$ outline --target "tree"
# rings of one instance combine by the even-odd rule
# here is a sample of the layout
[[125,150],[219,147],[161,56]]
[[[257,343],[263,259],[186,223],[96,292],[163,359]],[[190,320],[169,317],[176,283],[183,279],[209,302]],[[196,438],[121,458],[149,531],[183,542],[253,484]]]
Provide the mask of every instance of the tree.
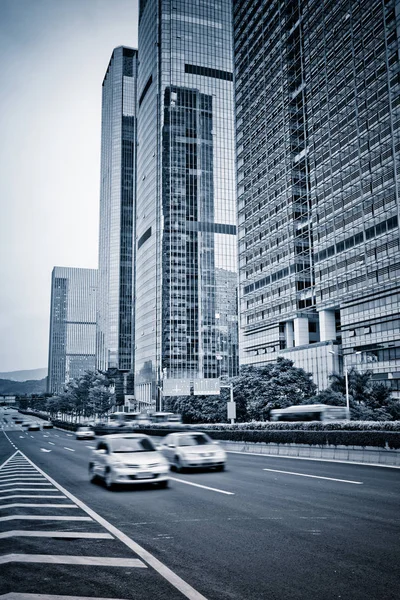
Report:
[[247,415],[250,419],[261,420],[268,419],[270,410],[274,408],[281,408],[302,403],[304,400],[308,400],[314,396],[317,388],[312,379],[312,375],[300,368],[294,367],[293,361],[278,356],[277,361],[262,367],[247,366],[242,367],[240,375],[232,380],[234,385],[234,398],[237,402],[241,402],[247,406]]

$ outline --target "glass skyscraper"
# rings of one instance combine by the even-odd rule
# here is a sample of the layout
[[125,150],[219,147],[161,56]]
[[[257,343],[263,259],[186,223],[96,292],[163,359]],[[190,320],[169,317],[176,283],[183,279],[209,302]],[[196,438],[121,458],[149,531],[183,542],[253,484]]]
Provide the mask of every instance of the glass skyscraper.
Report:
[[80,376],[87,370],[95,370],[96,313],[97,270],[91,269],[60,267],[54,267],[52,274],[49,351],[47,389],[48,393],[61,393],[67,382]]
[[374,379],[381,381],[400,394],[400,271],[399,238],[400,116],[400,69],[399,52],[400,0],[234,0],[234,39],[235,51],[241,337],[240,352],[242,364],[262,365],[282,354],[313,373],[320,388],[328,386],[328,375],[339,367],[339,357],[344,366],[372,370]]
[[136,114],[137,50],[125,47],[118,47],[113,51],[103,83],[102,92],[101,182],[100,189],[99,282],[97,319],[96,368],[105,371],[112,370],[117,373],[126,373],[133,370],[133,340],[134,332],[133,309],[134,285],[134,223],[136,176]]
[[138,399],[153,401],[162,380],[165,393],[189,393],[191,381],[198,391],[214,384],[221,375],[235,375],[238,367],[237,310],[236,298],[237,280],[236,201],[234,155],[234,130],[231,22],[231,1],[141,0],[139,7],[138,146],[136,234],[136,289],[135,392]]

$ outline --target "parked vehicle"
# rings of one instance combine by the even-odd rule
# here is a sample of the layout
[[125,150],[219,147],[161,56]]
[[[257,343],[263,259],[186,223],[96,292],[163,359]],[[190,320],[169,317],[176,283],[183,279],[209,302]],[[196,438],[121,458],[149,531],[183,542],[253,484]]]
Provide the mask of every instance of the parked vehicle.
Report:
[[162,454],[157,450],[150,437],[143,434],[128,434],[112,434],[99,440],[96,448],[92,454],[89,465],[89,474],[91,482],[98,477],[103,479],[108,489],[112,489],[115,484],[138,484],[147,482],[152,483],[164,488],[168,486],[169,474],[169,464]]
[[160,447],[161,453],[166,457],[170,464],[176,471],[180,471],[185,468],[202,467],[209,467],[221,471],[225,469],[227,454],[218,442],[212,440],[208,435],[202,432],[180,432],[167,435],[162,441]]

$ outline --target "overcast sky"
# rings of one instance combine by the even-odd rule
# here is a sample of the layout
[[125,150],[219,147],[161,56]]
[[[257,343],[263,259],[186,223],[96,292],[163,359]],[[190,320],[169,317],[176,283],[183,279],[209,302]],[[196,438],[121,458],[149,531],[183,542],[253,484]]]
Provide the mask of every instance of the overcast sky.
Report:
[[54,266],[97,268],[100,163],[101,85],[113,48],[122,45],[137,47],[137,0],[0,0],[0,54],[2,58],[0,95],[0,372],[47,367],[51,271]]

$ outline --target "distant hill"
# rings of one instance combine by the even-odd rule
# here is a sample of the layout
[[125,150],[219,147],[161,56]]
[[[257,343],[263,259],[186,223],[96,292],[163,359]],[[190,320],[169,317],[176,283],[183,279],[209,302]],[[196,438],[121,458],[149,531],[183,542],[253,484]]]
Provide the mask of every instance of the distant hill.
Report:
[[47,377],[39,380],[18,381],[14,381],[7,379],[0,379],[0,394],[14,395],[37,394],[41,394],[46,392]]
[[30,381],[35,380],[41,380],[47,376],[47,368],[39,368],[37,369],[26,370],[7,372],[0,372],[0,379],[22,382]]

